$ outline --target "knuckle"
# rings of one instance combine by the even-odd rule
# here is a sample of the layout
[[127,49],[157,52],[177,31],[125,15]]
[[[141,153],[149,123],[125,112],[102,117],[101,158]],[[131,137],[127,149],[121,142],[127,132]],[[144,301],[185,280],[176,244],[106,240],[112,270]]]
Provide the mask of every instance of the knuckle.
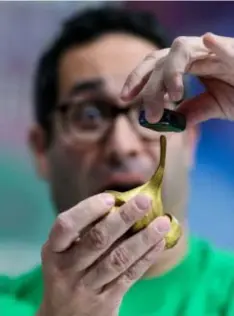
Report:
[[171,49],[172,52],[179,51],[180,53],[180,58],[182,58],[184,60],[189,60],[191,56],[191,49],[192,49],[190,45],[189,46],[189,41],[187,37],[183,36],[179,36],[181,37],[176,38],[173,43]]
[[129,258],[126,250],[125,247],[121,246],[116,249],[110,254],[110,258],[109,260],[111,267],[118,271],[124,271],[127,267],[129,263]]
[[73,230],[74,226],[73,222],[72,222],[66,214],[67,213],[60,213],[62,214],[58,215],[55,225],[55,230],[61,232],[67,232],[71,230]]
[[187,38],[184,36],[180,36],[176,38],[173,42],[172,47],[176,48],[180,48],[186,46],[187,46]]
[[128,203],[124,204],[119,213],[121,218],[127,226],[128,225],[133,224],[135,221],[143,217],[143,215],[149,210],[142,211],[137,205],[134,199],[131,199]]
[[90,229],[88,238],[91,245],[94,249],[101,249],[105,248],[108,244],[108,235],[103,227],[100,226],[102,225],[97,225]]
[[131,282],[137,279],[138,277],[138,273],[137,268],[138,267],[134,266],[130,268],[125,272],[126,281]]
[[146,55],[143,61],[144,62],[151,61],[155,61],[155,60],[157,56],[157,51],[154,51],[150,53],[151,54]]
[[153,229],[150,227],[148,227],[144,230],[143,230],[141,235],[142,243],[147,246],[153,245],[154,244],[158,241],[160,241],[161,236]]
[[[143,259],[144,264],[148,265],[149,264],[150,264],[155,256],[156,255],[151,252],[150,252],[148,253],[147,253]],[[157,251],[156,248],[155,251]]]
[[119,214],[120,214],[120,216],[124,223],[128,225],[132,223],[133,222],[135,217],[134,214],[126,209],[122,209],[124,210],[121,210]]

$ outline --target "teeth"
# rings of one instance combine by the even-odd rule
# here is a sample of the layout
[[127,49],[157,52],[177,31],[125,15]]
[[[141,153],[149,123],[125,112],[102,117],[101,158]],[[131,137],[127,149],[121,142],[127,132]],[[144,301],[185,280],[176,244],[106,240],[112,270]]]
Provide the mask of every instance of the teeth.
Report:
[[[160,140],[160,161],[157,169],[154,174],[149,181],[142,185],[136,187],[130,190],[124,192],[112,191],[105,191],[111,193],[115,197],[116,201],[115,205],[110,212],[117,211],[121,205],[125,203],[139,193],[144,194],[148,194],[152,199],[152,209],[140,220],[135,223],[132,228],[132,232],[136,232],[144,228],[157,217],[160,216],[166,215],[163,210],[163,206],[161,193],[166,159],[166,137],[161,135]],[[182,233],[181,227],[177,219],[172,216],[167,214],[170,218],[171,222],[171,229],[169,233],[165,237],[166,245],[166,249],[171,248],[176,245]]]

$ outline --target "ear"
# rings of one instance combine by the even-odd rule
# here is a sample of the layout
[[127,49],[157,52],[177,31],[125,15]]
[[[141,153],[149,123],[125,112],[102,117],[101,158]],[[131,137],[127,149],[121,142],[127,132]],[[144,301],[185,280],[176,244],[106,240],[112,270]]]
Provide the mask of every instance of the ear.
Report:
[[192,126],[194,127],[190,127],[185,133],[185,143],[187,150],[187,156],[186,158],[188,163],[188,167],[191,168],[193,167],[195,160],[197,146],[199,139],[200,134],[200,130],[198,126]]
[[47,149],[46,142],[46,134],[44,130],[38,125],[35,125],[31,127],[29,132],[28,139],[29,146],[33,154],[37,172],[41,178],[46,179],[47,181],[49,172],[48,167]]

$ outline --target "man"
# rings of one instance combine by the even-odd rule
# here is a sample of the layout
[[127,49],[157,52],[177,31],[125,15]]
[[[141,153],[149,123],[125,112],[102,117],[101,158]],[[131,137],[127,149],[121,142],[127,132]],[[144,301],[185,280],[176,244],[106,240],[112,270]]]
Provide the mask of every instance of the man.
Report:
[[[126,234],[131,226],[150,210],[152,200],[144,195],[138,195],[120,208],[119,212],[108,213],[114,203],[112,195],[100,192],[110,189],[123,191],[144,183],[154,171],[159,161],[159,134],[140,127],[138,121],[140,105],[147,106],[147,117],[152,120],[159,116],[165,100],[172,109],[175,105],[164,96],[161,86],[165,73],[169,83],[163,90],[173,100],[178,101],[182,94],[181,77],[173,75],[184,72],[174,66],[175,72],[166,72],[168,63],[174,65],[173,54],[176,50],[178,60],[185,55],[181,45],[179,55],[175,47],[171,50],[159,50],[168,47],[161,29],[153,17],[144,13],[133,13],[118,9],[97,9],[71,18],[63,27],[58,37],[40,60],[35,78],[35,114],[36,122],[30,133],[30,142],[34,155],[38,173],[51,184],[51,193],[59,215],[42,250],[42,272],[40,268],[15,280],[2,279],[2,316],[12,315],[65,316],[111,316],[140,315],[171,316],[234,315],[234,256],[217,251],[207,243],[190,237],[186,223],[186,212],[189,171],[192,165],[197,139],[197,128],[190,124],[184,133],[168,134],[168,147],[165,178],[163,185],[163,200],[165,212],[176,216],[183,227],[183,234],[177,245],[171,250],[165,250],[164,236],[170,229],[170,223],[167,217],[156,218],[147,228],[132,236]],[[180,110],[188,114],[188,103],[182,103]],[[199,62],[195,57],[192,61],[197,71]],[[145,56],[149,56],[129,75]],[[121,90],[127,78],[127,82],[120,98]],[[184,61],[184,71],[187,65]]]

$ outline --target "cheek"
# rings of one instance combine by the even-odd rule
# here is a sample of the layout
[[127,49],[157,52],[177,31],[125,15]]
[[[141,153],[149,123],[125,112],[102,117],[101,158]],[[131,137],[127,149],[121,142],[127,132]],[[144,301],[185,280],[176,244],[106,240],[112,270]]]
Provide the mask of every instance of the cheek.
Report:
[[54,146],[49,155],[49,164],[50,180],[52,195],[57,207],[60,211],[68,209],[89,196],[94,184],[92,177],[92,169],[94,169],[97,162],[98,149],[94,146],[88,150],[87,148],[76,148],[69,146],[63,146]]
[[74,169],[79,169],[80,173],[85,172],[85,174],[88,170],[92,169],[92,166],[96,163],[98,154],[98,149],[95,145],[91,147],[87,148],[79,148],[81,147],[73,148],[66,148],[65,155],[66,155],[66,159],[70,161]]
[[51,168],[54,172],[52,173],[61,173],[69,175],[69,177],[76,177],[76,179],[78,174],[79,181],[82,182],[85,178],[89,178],[90,173],[95,167],[99,160],[100,154],[99,146],[93,146],[93,145],[89,147],[85,146],[76,146],[64,145],[58,144],[60,145],[55,146],[51,152],[50,157],[50,162]]
[[[189,168],[188,157],[187,149],[184,142],[183,137],[183,136],[178,134],[171,138],[168,142],[167,148],[166,167],[167,172],[172,175],[177,175],[177,180],[179,180],[178,178],[178,174],[185,172],[187,172]],[[173,179],[170,180],[173,181]]]

